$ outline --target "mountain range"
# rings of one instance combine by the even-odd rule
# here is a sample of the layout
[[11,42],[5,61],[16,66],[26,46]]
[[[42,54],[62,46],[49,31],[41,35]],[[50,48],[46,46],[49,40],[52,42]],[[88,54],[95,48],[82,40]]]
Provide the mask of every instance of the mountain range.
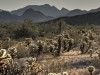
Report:
[[73,16],[80,15],[88,13],[89,12],[85,10],[75,9],[71,11],[65,16]]
[[[73,25],[77,25],[90,24],[96,24],[96,25],[100,24],[100,11],[96,12],[91,12],[86,14],[74,16],[68,17],[62,17],[51,21],[54,22],[61,21],[62,20],[66,22],[68,24]],[[48,21],[48,23],[49,23],[49,22]]]
[[62,10],[57,9],[55,6],[51,6],[48,4],[44,4],[46,5],[29,5],[25,7],[15,10],[11,11],[10,13],[19,15],[19,16],[23,14],[25,11],[26,10],[30,8],[36,11],[40,11],[41,12],[45,15],[47,16],[51,16],[55,18],[61,17],[64,16],[73,16],[85,14],[91,12],[96,12],[100,11],[100,7],[96,9],[92,9],[88,11],[79,9],[69,10],[65,8],[60,9]]
[[50,16],[45,16],[44,14],[39,11],[34,11],[34,10],[30,8],[28,9],[20,16],[19,16],[15,14],[11,14],[10,12],[4,11],[0,12],[0,22],[22,22],[25,18],[29,18],[33,20],[35,22],[41,22],[51,20],[54,18]]
[[0,9],[0,13],[1,12],[4,10]]
[[92,9],[89,11],[79,9],[69,10],[65,8],[63,8],[60,10],[55,7],[56,6],[50,6],[49,4],[45,4],[43,5],[29,5],[25,7],[15,10],[11,11],[5,11],[1,9],[0,10],[0,22],[22,22],[25,18],[29,18],[33,20],[35,22],[40,22],[52,20],[60,17],[65,17],[69,19],[70,16],[70,19],[75,18],[73,19],[78,18],[80,17],[78,16],[85,17],[81,15],[85,15],[88,14],[88,15],[92,13],[96,13],[96,12],[100,11],[100,7],[96,9]]
[[36,11],[40,11],[41,12],[45,15],[47,16],[58,17],[64,16],[70,11],[67,9],[63,8],[60,10],[55,7],[56,6],[51,6],[48,4],[44,4],[46,5],[38,5],[40,6],[36,5],[30,5],[23,8],[19,8],[21,9],[11,11],[12,14],[16,14],[20,16],[21,15],[25,12],[25,10],[29,9],[30,8]]

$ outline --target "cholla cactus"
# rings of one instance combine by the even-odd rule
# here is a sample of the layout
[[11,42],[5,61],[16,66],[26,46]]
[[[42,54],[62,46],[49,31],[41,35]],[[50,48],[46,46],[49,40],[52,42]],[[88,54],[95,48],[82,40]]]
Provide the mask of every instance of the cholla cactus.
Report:
[[46,39],[46,42],[50,44],[54,43],[53,42],[53,39]]
[[17,49],[14,47],[12,47],[8,49],[8,51],[12,58],[13,60],[17,55]]
[[39,47],[35,45],[30,45],[29,48],[29,53],[31,57],[36,57],[37,55],[38,49]]
[[92,66],[90,66],[89,65],[88,70],[90,73],[90,75],[94,75],[93,74],[95,70],[96,69]]
[[32,38],[25,38],[25,42],[28,47],[31,43],[32,41]]
[[41,51],[43,51],[44,45],[44,41],[39,40],[37,41],[38,49],[38,53],[37,51],[38,55],[40,55]]
[[4,70],[5,64],[4,62],[0,61],[0,71],[1,75],[4,74]]
[[86,54],[91,47],[93,50],[93,41],[91,40],[89,40],[87,44],[88,48],[87,49],[85,52]]
[[98,54],[99,60],[100,58],[100,50],[97,50],[96,53]]
[[92,40],[95,40],[96,34],[94,33],[90,33],[89,37],[91,41]]
[[89,49],[90,58],[91,56],[92,58],[93,50],[94,49]]
[[8,54],[7,53],[5,49],[1,49],[0,52],[0,73],[4,75],[5,75],[4,71],[6,70],[4,70],[6,62],[4,62],[4,60],[11,59],[11,56]]
[[70,34],[66,33],[64,34],[64,38],[70,39],[68,38],[70,38]]
[[68,73],[67,72],[63,72],[63,75],[68,75]]
[[37,45],[40,45],[44,42],[42,40],[38,40],[37,43]]
[[83,42],[82,43],[80,46],[81,53],[83,54],[86,46],[87,44],[85,41]]
[[56,48],[54,45],[50,45],[50,51],[53,56],[55,55],[54,52]]
[[25,61],[29,63],[27,63],[29,67],[30,68],[28,68],[31,73],[31,75],[36,75],[40,72],[43,72],[44,68],[44,66],[40,66],[37,62],[36,64],[36,58],[30,58],[27,60]]
[[29,65],[32,65],[32,63],[36,62],[36,58],[32,58],[32,57],[27,60],[25,61],[28,62]]
[[8,37],[7,37],[4,39],[8,42],[6,43],[9,43],[11,39]]
[[68,51],[69,52],[72,47],[72,46],[74,43],[74,39],[70,38],[68,41],[68,46],[69,44],[67,52]]
[[64,51],[66,51],[68,47],[68,40],[69,39],[65,38],[63,40],[63,47]]
[[89,37],[88,36],[84,36],[84,39],[83,40],[87,43],[88,43]]

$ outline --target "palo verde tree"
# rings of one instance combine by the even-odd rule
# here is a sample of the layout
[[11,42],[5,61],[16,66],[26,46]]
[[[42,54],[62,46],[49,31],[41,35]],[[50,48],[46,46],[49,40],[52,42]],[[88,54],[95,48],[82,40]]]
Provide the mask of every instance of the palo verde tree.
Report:
[[33,30],[31,26],[33,24],[32,21],[33,20],[31,20],[27,18],[26,18],[22,24],[21,27],[20,27],[15,30],[15,37],[18,38],[22,38],[31,37],[33,32]]

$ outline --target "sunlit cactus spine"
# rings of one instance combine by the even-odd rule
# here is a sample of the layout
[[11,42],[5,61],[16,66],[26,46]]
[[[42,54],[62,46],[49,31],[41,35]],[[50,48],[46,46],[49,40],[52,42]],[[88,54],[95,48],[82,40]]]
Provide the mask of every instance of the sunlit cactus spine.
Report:
[[54,73],[50,73],[47,75],[54,75]]
[[63,72],[63,75],[68,75],[68,73],[67,72]]
[[[61,75],[61,73],[50,73],[47,75]],[[63,75],[64,75],[64,74],[63,73]]]

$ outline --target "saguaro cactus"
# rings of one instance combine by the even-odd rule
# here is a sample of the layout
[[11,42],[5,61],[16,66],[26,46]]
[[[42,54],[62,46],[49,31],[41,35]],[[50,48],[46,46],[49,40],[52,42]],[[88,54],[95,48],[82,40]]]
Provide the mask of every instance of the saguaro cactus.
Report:
[[57,35],[58,37],[58,48],[57,53],[59,57],[61,49],[62,41],[62,35]]

